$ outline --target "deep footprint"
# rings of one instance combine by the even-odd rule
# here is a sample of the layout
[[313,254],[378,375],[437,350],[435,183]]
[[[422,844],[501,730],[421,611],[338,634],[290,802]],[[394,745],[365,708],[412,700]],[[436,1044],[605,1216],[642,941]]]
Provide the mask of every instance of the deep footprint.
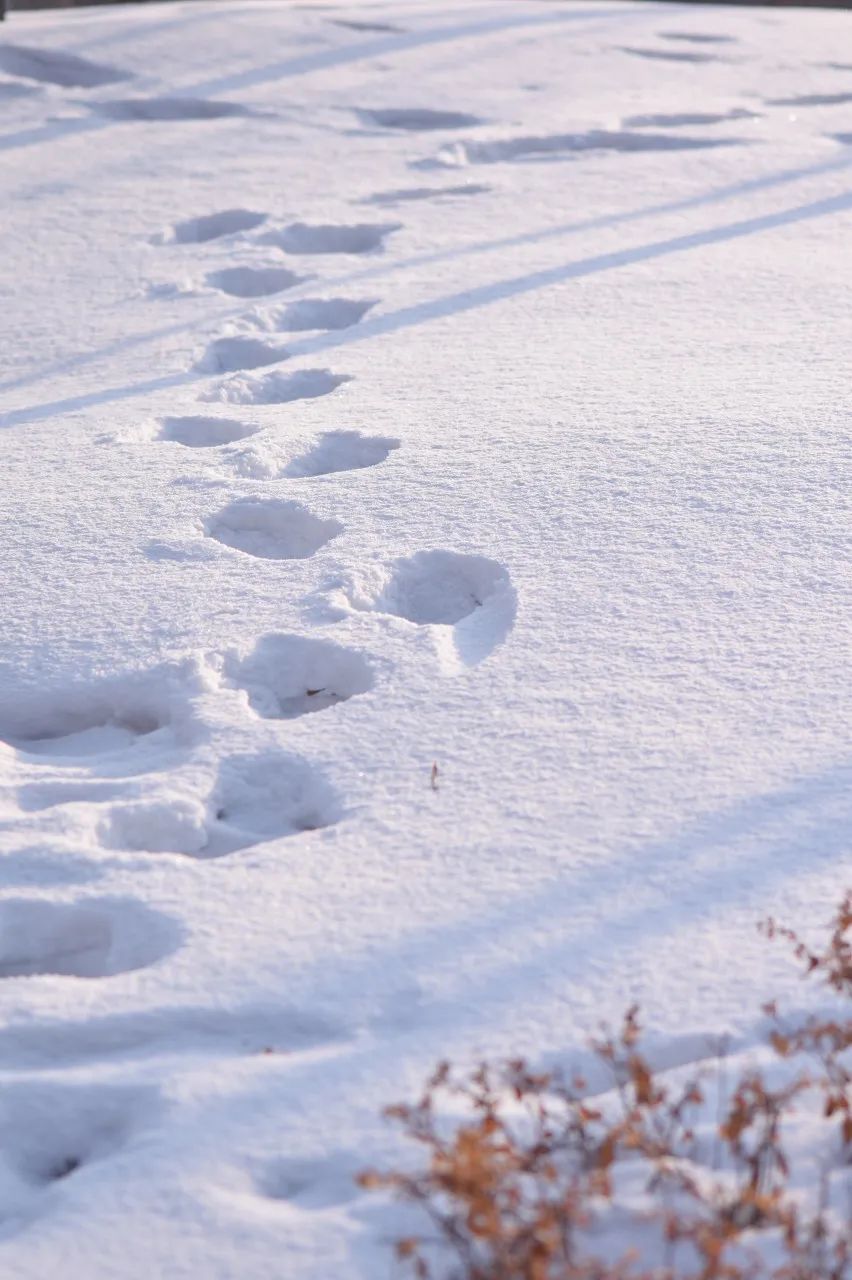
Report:
[[229,654],[223,669],[229,685],[246,691],[250,705],[259,716],[274,719],[292,719],[326,709],[370,690],[374,682],[371,666],[362,654],[332,642],[294,635],[272,634],[260,639],[252,651],[244,657]]
[[208,274],[206,278],[207,283],[229,295],[242,298],[252,298],[277,293],[293,287],[304,279],[285,267],[255,267],[244,265],[224,269]]
[[269,559],[304,559],[313,555],[324,545],[343,531],[344,526],[336,520],[317,517],[297,501],[271,499],[243,499],[234,501],[207,522],[206,534],[224,545],[252,556]]
[[204,243],[217,239],[255,229],[266,221],[267,215],[241,209],[232,209],[208,215],[204,215],[175,224],[173,228],[160,241],[184,244]]
[[355,110],[355,114],[365,123],[377,125],[383,128],[412,132],[462,128],[475,126],[484,123],[482,119],[472,114],[461,112],[420,108],[363,108]]
[[263,237],[264,242],[273,244],[287,253],[298,255],[329,254],[362,254],[379,250],[387,236],[400,228],[400,223],[338,225],[328,224],[310,225],[298,222],[276,231],[271,231]]
[[504,641],[513,626],[517,604],[517,597],[506,568],[498,562],[480,555],[462,554],[442,549],[420,552],[385,566],[371,566],[357,574],[344,577],[331,585],[329,600],[344,601],[349,609],[374,611],[395,616],[415,625],[436,627],[440,655],[448,672],[479,663]]
[[190,448],[203,448],[218,447],[245,439],[257,433],[259,428],[230,419],[222,419],[204,416],[187,416],[161,418],[161,428],[158,438],[164,441],[174,442]]
[[52,903],[45,900],[7,899],[0,906],[0,978],[51,974],[97,979],[146,967],[173,951],[180,941],[180,931],[172,920],[138,902],[114,899],[91,899],[73,903]]
[[244,405],[279,404],[325,396],[352,379],[350,375],[337,375],[326,369],[299,370],[289,375],[278,371],[263,375],[236,375],[211,392],[205,394],[202,399]]
[[284,469],[283,476],[290,478],[311,477],[374,466],[386,460],[390,452],[400,447],[400,440],[391,437],[367,436],[355,431],[324,432],[315,446],[306,453],[295,459]]

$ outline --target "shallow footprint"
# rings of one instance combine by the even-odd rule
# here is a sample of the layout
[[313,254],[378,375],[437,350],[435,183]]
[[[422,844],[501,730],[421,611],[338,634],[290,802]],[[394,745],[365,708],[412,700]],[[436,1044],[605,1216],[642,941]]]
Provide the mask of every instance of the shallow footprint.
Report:
[[252,298],[280,292],[293,287],[305,279],[284,267],[255,267],[244,265],[224,269],[208,274],[206,278],[207,283],[229,295],[242,298]]
[[201,397],[203,400],[239,404],[280,404],[325,396],[352,379],[350,375],[337,375],[326,369],[298,370],[290,375],[278,371],[263,375],[236,375]]
[[143,968],[171,953],[179,943],[181,935],[176,922],[138,902],[130,900],[90,898],[71,903],[56,903],[38,899],[7,899],[0,904],[0,978],[51,974],[96,979]]
[[0,1101],[0,1153],[3,1187],[3,1235],[22,1230],[51,1208],[55,1213],[61,1183],[84,1176],[90,1166],[120,1153],[132,1144],[137,1132],[156,1122],[163,1107],[158,1091],[150,1086],[122,1086],[104,1083],[66,1084],[34,1080],[27,1083],[5,1082]]
[[336,520],[317,517],[295,500],[267,499],[242,499],[234,501],[209,520],[206,527],[207,535],[224,545],[256,557],[270,559],[302,559],[311,557],[324,545],[343,531],[344,526]]
[[269,232],[263,238],[264,242],[273,244],[287,253],[298,255],[329,254],[362,254],[380,249],[386,237],[401,227],[400,223],[338,225],[330,224],[312,225],[296,222],[283,229]]
[[361,653],[328,641],[295,635],[271,634],[261,638],[251,652],[244,657],[228,655],[223,671],[230,686],[244,689],[255,712],[264,718],[292,719],[329,708],[354,696],[368,692],[374,683],[370,664]]
[[292,461],[285,469],[283,475],[288,478],[312,477],[374,466],[386,460],[390,452],[400,447],[400,440],[391,437],[367,436],[357,431],[323,432],[314,448]]

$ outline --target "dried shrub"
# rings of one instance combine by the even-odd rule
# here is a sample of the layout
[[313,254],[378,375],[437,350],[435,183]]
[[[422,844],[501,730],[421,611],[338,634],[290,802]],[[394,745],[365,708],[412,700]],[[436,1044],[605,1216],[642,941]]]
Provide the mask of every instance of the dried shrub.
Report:
[[[391,1106],[385,1114],[422,1148],[425,1159],[416,1171],[364,1172],[359,1183],[417,1207],[431,1224],[431,1232],[397,1240],[395,1253],[409,1275],[425,1280],[852,1280],[852,1227],[848,1213],[838,1222],[831,1210],[825,1184],[803,1205],[785,1147],[785,1125],[818,1098],[818,1141],[848,1164],[852,1151],[852,1085],[847,1052],[852,1046],[852,895],[837,911],[826,948],[814,953],[791,931],[767,921],[763,932],[790,942],[807,975],[818,978],[841,1000],[841,1015],[827,1019],[812,1017],[797,1029],[785,1029],[773,1005],[770,1044],[776,1056],[772,1078],[750,1068],[726,1086],[719,1065],[709,1082],[698,1077],[676,1087],[655,1072],[642,1051],[638,1009],[629,1009],[618,1032],[592,1043],[593,1052],[610,1073],[613,1089],[590,1098],[585,1080],[532,1071],[523,1060],[480,1065],[468,1073],[440,1064],[416,1104]],[[612,1219],[625,1180],[633,1190],[630,1224]],[[707,1127],[713,1132],[713,1159],[701,1159],[701,1142]],[[630,1252],[617,1252],[612,1241],[629,1235]],[[708,1126],[708,1108],[715,1102],[717,1116]],[[807,1070],[800,1065],[804,1056],[817,1065]],[[634,1209],[638,1187],[642,1209]]]

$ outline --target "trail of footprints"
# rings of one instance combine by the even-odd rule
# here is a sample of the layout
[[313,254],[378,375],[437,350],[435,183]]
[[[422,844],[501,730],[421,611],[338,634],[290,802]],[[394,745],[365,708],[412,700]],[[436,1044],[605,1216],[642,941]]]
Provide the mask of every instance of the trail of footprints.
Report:
[[[329,779],[306,761],[283,748],[264,746],[221,757],[213,777],[194,798],[174,794],[168,779],[189,764],[206,732],[204,702],[218,693],[242,696],[247,714],[264,721],[286,722],[332,709],[375,688],[376,668],[370,656],[329,639],[275,633],[260,636],[250,649],[165,664],[150,670],[60,692],[47,690],[0,705],[0,751],[11,753],[26,774],[16,796],[19,810],[47,824],[39,829],[50,834],[54,814],[71,840],[118,852],[218,858],[279,838],[313,832],[341,820],[346,808]],[[132,900],[87,897],[65,902],[17,898],[0,903],[0,979],[50,975],[99,980],[157,963],[180,944],[176,922]],[[515,597],[503,566],[484,557],[438,550],[401,558],[333,578],[319,591],[331,618],[372,611],[412,624],[456,633],[485,617],[487,621],[459,640],[460,663],[472,665],[501,639],[501,613],[510,626]],[[384,465],[402,446],[398,438],[342,429],[324,431],[271,476],[298,487],[298,496],[238,496],[207,516],[202,535],[231,554],[276,561],[311,558],[345,531],[342,521],[315,515],[301,499],[304,486],[321,477]],[[278,335],[343,330],[362,321],[377,299],[316,295],[248,310],[233,331],[211,340],[199,363],[199,373],[232,375],[202,392],[201,400],[239,405],[282,404],[328,395],[351,379],[327,369],[263,369],[287,360]],[[312,226],[301,222],[269,230],[267,214],[235,208],[179,222],[153,240],[159,245],[196,246],[248,234],[290,256],[378,253],[399,223]],[[163,416],[150,437],[154,445],[229,453],[264,430],[238,418],[199,413]],[[287,265],[229,265],[207,275],[208,284],[233,297],[253,300],[294,287],[305,279]],[[77,1141],[58,1147],[54,1167],[35,1178],[47,1183],[69,1176],[88,1158]],[[437,123],[403,114],[388,127],[437,127]],[[37,1059],[56,1035],[41,1040],[34,1029],[32,1047]],[[313,1028],[308,1041],[327,1040],[334,1030]]]
[[[48,824],[60,813],[63,836],[121,853],[219,859],[282,837],[299,837],[336,823],[345,815],[345,803],[323,772],[279,745],[227,753],[189,796],[172,791],[169,776],[193,765],[212,700],[237,697],[256,722],[289,723],[372,693],[378,668],[371,656],[326,638],[271,632],[244,649],[180,661],[72,690],[49,691],[0,705],[0,751],[19,764],[26,778],[16,789],[18,810]],[[281,302],[276,296],[312,280],[312,263],[329,255],[380,254],[401,224],[392,221],[272,226],[267,212],[231,207],[178,222],[152,239],[159,246],[202,248],[226,239],[287,258],[211,265],[205,284],[225,296],[254,306],[206,346],[196,370],[212,380],[199,399],[224,406],[282,405],[332,394],[351,379],[326,368],[287,370],[287,334],[340,331],[359,324],[378,300],[317,295]],[[243,495],[210,512],[199,535],[226,554],[277,562],[311,558],[346,532],[340,519],[317,516],[303,500],[313,479],[392,463],[401,441],[352,429],[327,430],[284,465],[269,467],[241,449],[265,430],[236,416],[196,413],[160,417],[149,440],[154,446],[217,451],[243,474],[293,484],[292,496]],[[487,557],[434,548],[338,572],[317,592],[329,620],[370,613],[431,630],[438,658],[449,673],[481,662],[510,633],[516,596],[505,566]],[[135,1133],[155,1121],[161,1105],[156,1089],[51,1084],[6,1087],[0,1100],[0,1145],[5,1153],[2,1217],[24,1223],[38,1215],[44,1192],[133,1142]],[[0,902],[0,979],[31,979],[39,975],[91,981],[144,969],[176,951],[183,939],[179,923],[135,900],[101,895],[62,901],[11,896]],[[193,1049],[200,1034],[211,1047],[251,1046],[260,1024],[272,1044],[295,1051],[340,1039],[341,1029],[305,1012],[279,1006],[235,1012],[185,1008],[0,1030],[0,1050],[13,1041],[17,1061],[38,1067],[83,1062],[118,1052],[139,1056]],[[680,150],[736,144],[740,139],[643,132],[752,119],[758,113],[738,108],[718,113],[647,114],[626,119],[622,130],[443,142],[436,155],[411,167],[437,168],[521,162],[575,153]],[[6,45],[0,51],[0,68],[21,79],[87,90],[129,79],[129,73],[69,55]],[[129,97],[91,102],[90,111],[117,122],[201,121],[261,114],[239,103],[163,97]],[[256,1174],[256,1190],[267,1197],[313,1205],[318,1184],[322,1204],[352,1193],[336,1161],[270,1164]],[[487,123],[463,111],[362,106],[352,112],[363,127],[408,133],[451,131]],[[733,42],[726,35],[660,32],[669,47],[625,49],[631,56],[701,64],[718,56],[707,48]],[[358,203],[377,206],[480,195],[490,187],[469,182],[452,186],[400,188],[366,197]],[[849,100],[841,93],[779,100],[771,105],[832,105]],[[396,28],[340,20],[337,25],[365,31]],[[328,1201],[330,1178],[341,1184]]]

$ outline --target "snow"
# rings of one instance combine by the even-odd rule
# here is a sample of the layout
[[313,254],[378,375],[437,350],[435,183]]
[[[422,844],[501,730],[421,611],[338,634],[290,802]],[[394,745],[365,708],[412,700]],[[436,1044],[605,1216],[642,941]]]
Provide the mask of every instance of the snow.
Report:
[[375,0],[369,3],[188,2],[12,14],[0,34],[2,559],[0,1000],[0,1275],[37,1280],[61,1270],[93,1280],[380,1277],[389,1273],[393,1212],[351,1182],[357,1169],[399,1157],[381,1107],[411,1096],[438,1059],[522,1053],[548,1063],[581,1057],[590,1031],[639,1000],[659,1065],[671,1070],[712,1056],[722,1034],[746,1055],[762,1037],[761,1001],[774,994],[798,1010],[814,997],[753,926],[770,912],[814,937],[850,880],[849,404],[851,171],[849,13],[551,0]]

